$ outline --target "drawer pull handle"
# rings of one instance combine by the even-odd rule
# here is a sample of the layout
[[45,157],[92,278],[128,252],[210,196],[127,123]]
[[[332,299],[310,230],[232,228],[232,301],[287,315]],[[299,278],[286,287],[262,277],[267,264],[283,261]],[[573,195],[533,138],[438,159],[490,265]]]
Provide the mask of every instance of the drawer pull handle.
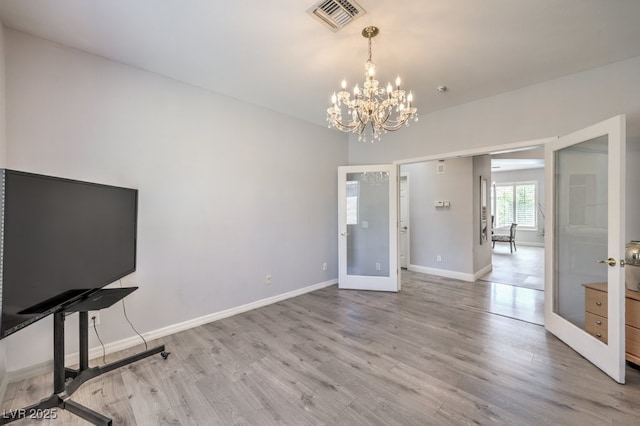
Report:
[[597,333],[596,335],[599,339],[600,338],[602,337],[601,334],[601,333]]
[[602,323],[600,320],[596,320],[596,324],[599,325],[603,324]]
[[598,301],[597,301],[594,303],[598,306],[602,306],[602,302]]

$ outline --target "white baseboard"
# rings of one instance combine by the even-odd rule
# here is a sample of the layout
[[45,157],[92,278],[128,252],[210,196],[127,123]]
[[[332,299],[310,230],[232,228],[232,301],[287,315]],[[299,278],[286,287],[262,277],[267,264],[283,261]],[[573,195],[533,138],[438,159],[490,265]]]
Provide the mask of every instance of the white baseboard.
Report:
[[544,243],[538,242],[516,241],[517,246],[525,246],[540,247],[544,247]]
[[492,271],[492,264],[489,264],[482,268],[478,271],[473,274],[474,278],[474,282],[476,281],[485,275]]
[[456,271],[446,270],[428,267],[416,265],[409,265],[407,269],[410,271],[418,272],[433,275],[442,277],[449,278],[457,279],[462,281],[475,282],[476,278],[475,278],[474,274],[460,272]]
[[[308,293],[337,284],[338,279],[331,280],[253,302],[196,318],[148,332],[142,333],[143,337],[148,341],[164,337],[222,319]],[[53,371],[53,361],[49,360],[18,370],[7,372],[4,379],[0,385],[0,390],[8,384]],[[134,336],[106,344],[104,349],[107,355],[141,344],[140,336]],[[98,346],[89,349],[89,360],[103,356],[102,347]],[[79,359],[79,352],[65,356],[65,365],[77,364]]]

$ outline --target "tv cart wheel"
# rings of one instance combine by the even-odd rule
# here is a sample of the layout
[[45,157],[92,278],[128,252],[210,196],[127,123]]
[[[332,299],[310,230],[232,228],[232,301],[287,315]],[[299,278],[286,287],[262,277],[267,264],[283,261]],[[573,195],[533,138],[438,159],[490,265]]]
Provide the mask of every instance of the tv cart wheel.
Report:
[[165,361],[168,357],[169,357],[170,353],[171,352],[162,351],[160,354]]

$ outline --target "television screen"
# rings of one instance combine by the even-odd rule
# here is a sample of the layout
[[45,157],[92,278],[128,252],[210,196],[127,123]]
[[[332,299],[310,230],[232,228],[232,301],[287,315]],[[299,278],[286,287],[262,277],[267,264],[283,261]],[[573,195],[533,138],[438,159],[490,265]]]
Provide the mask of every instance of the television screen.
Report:
[[44,317],[62,303],[113,282],[136,270],[137,190],[8,170],[3,170],[1,244],[1,308],[0,339]]

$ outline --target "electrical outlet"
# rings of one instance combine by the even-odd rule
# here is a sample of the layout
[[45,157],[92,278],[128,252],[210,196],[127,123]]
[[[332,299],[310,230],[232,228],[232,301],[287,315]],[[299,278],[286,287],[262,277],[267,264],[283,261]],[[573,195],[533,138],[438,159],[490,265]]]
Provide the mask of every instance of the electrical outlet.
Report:
[[442,260],[442,259],[441,255],[437,255],[436,257],[436,261],[439,262],[443,261]]
[[325,271],[327,271],[328,270],[328,266],[327,262],[324,262],[322,266],[322,270]]
[[272,283],[272,276],[271,274],[267,274],[265,280],[265,284],[267,285],[271,285]]
[[90,329],[92,326],[93,328],[94,322],[93,318],[95,318],[95,325],[100,325],[100,311],[89,311],[88,313],[89,325]]

